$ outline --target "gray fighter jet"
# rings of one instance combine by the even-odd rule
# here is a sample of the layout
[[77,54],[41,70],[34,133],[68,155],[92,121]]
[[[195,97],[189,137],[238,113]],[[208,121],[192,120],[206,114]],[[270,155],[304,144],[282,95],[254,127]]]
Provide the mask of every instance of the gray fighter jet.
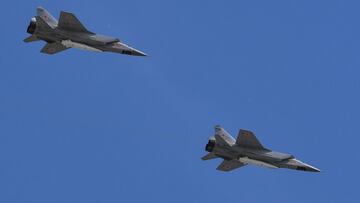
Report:
[[41,51],[42,53],[53,54],[63,51],[70,48],[76,48],[93,51],[104,52],[113,52],[123,54],[139,56],[146,56],[146,54],[131,47],[123,43],[121,43],[119,39],[102,35],[96,34],[86,29],[82,23],[76,18],[74,14],[62,11],[60,14],[59,22],[47,11],[41,7],[37,7],[37,16],[33,17],[27,29],[27,32],[32,35],[25,39],[24,42],[32,42],[34,41],[43,40],[47,42]]
[[206,160],[217,158],[221,158],[225,160],[217,167],[217,170],[224,171],[229,171],[250,164],[270,168],[284,168],[314,172],[320,172],[320,170],[314,167],[297,160],[293,155],[277,152],[267,149],[262,145],[251,131],[244,130],[240,129],[238,136],[236,140],[220,126],[218,124],[215,128],[215,136],[210,137],[205,149],[210,152],[201,159]]

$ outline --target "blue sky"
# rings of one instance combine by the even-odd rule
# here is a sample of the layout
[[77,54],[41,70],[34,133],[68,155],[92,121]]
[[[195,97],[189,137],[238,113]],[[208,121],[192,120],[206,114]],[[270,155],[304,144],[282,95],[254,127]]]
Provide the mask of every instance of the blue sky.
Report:
[[[296,1],[292,0],[274,1],[259,0],[255,1],[139,1],[117,1],[113,0],[95,1],[66,1],[4,1],[1,14],[2,41],[0,62],[0,202],[74,202],[78,203],[147,202],[357,202],[359,173],[360,69],[359,1]],[[75,13],[87,28],[95,32],[114,36],[148,54],[145,58],[105,53],[87,52],[73,49],[51,56],[38,53],[44,42],[26,44],[21,41],[27,36],[26,29],[31,17],[35,15],[35,8],[41,4],[57,18],[61,10]],[[220,124],[236,137],[239,128],[252,130],[266,147],[293,154],[298,158],[321,169],[322,173],[308,173],[283,169],[273,170],[248,166],[230,173],[223,173],[215,170],[220,160],[203,162],[199,158],[205,154],[204,147],[216,124]]]

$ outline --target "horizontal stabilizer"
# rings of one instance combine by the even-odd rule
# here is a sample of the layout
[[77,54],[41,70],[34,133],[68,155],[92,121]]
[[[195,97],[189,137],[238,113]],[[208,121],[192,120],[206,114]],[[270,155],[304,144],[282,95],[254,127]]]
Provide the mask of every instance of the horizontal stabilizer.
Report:
[[29,43],[27,42],[32,42],[40,40],[40,39],[35,36],[36,35],[32,35],[30,36],[23,40],[23,41]]
[[201,159],[204,160],[208,160],[218,158],[220,158],[213,153],[208,153],[208,154],[202,157]]
[[262,145],[258,140],[254,134],[253,132],[241,129],[240,129],[236,142],[237,145],[241,147],[253,148],[256,149],[265,149]]
[[43,48],[41,51],[42,53],[51,54],[55,54],[59,52],[63,51],[70,48],[66,47],[59,42],[55,42],[53,43],[47,43]]
[[59,28],[71,31],[79,32],[83,32],[90,33],[82,24],[77,18],[74,14],[62,11],[61,10],[58,26]]
[[223,171],[227,172],[243,166],[247,165],[247,164],[240,162],[237,160],[224,160],[217,168],[217,170]]

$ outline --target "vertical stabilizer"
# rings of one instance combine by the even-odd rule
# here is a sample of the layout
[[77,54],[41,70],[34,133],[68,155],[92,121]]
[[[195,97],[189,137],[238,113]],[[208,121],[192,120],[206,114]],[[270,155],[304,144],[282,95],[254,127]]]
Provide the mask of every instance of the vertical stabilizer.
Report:
[[56,27],[58,23],[56,19],[45,9],[41,7],[38,7],[37,10],[37,16],[38,16],[44,20],[51,28],[55,28]]
[[215,128],[215,135],[216,143],[220,144],[221,145],[228,146],[230,147],[235,144],[235,141],[231,135],[223,129],[220,125],[216,125]]

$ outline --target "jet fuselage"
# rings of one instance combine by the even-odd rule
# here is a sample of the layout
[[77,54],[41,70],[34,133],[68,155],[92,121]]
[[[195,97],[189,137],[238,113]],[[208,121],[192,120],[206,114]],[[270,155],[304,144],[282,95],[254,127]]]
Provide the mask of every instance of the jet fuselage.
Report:
[[[319,170],[313,167],[298,160],[292,155],[284,153],[274,151],[264,148],[256,138],[254,134],[250,131],[240,130],[237,142],[224,130],[221,127],[217,126],[215,136],[210,138],[205,148],[205,150],[209,152],[209,154],[202,158],[206,160],[214,158],[223,158],[224,162],[219,166],[218,170],[228,171],[232,168],[240,167],[247,164],[251,164],[264,167],[271,168],[287,168],[291,169],[307,171],[318,172]],[[228,162],[229,167],[224,167]],[[236,166],[230,166],[235,163]]]
[[123,43],[121,43],[119,39],[103,35],[101,35],[88,31],[76,18],[73,14],[65,12],[61,12],[62,20],[60,17],[60,24],[43,8],[40,7],[37,9],[38,15],[32,18],[27,30],[27,32],[32,35],[23,41],[28,42],[39,40],[45,40],[49,45],[53,44],[53,47],[43,50],[44,53],[53,54],[69,48],[76,48],[94,51],[104,51],[113,52],[130,55],[145,56],[143,52],[137,50]]

